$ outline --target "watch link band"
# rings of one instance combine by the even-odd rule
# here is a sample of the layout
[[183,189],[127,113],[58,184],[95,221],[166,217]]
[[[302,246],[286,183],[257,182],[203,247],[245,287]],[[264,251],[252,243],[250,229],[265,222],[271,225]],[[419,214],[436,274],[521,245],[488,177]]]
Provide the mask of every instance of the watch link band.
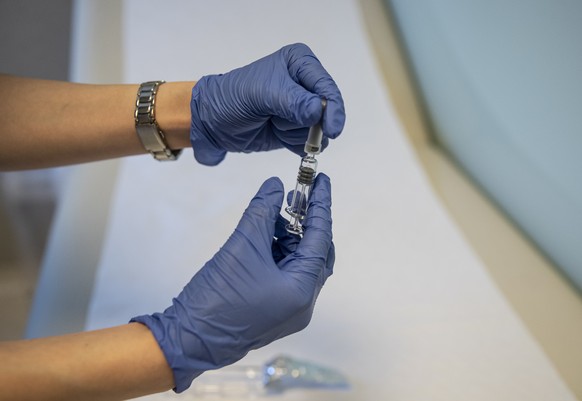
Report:
[[182,150],[172,150],[168,148],[164,134],[161,130],[155,118],[155,104],[156,94],[160,85],[166,81],[149,81],[141,84],[137,93],[136,106],[134,115],[137,134],[144,147],[156,160],[160,161],[177,160]]

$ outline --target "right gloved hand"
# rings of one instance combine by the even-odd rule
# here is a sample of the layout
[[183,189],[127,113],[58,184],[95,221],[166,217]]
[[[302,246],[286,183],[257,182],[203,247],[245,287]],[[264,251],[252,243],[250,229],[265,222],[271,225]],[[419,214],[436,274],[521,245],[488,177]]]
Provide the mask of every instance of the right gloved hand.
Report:
[[174,375],[175,391],[180,392],[188,388],[194,378],[207,370],[220,368],[238,361],[250,351],[305,328],[310,321],[317,296],[326,280],[332,274],[335,255],[332,239],[331,202],[331,186],[328,176],[320,173],[316,178],[309,201],[309,207],[304,223],[304,238],[287,233],[285,227],[286,221],[279,214],[284,195],[282,182],[275,177],[265,181],[245,212],[234,232],[225,244],[190,281],[168,309],[161,313],[137,317],[131,320],[147,325],[159,344]]
[[224,74],[203,76],[192,89],[191,110],[191,129],[190,138],[196,160],[204,165],[216,165],[223,160],[227,152],[248,152],[264,151],[285,147],[302,156],[309,128],[322,119],[321,99],[325,98],[327,102],[323,117],[323,135],[322,148],[326,146],[328,139],[340,136],[345,120],[344,104],[339,88],[306,44],[294,44],[286,46],[272,54],[243,67]]

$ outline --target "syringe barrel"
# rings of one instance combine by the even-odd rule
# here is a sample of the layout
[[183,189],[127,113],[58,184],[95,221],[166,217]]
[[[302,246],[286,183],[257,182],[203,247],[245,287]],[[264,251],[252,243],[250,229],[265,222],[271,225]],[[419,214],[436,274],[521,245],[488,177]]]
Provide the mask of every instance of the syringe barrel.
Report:
[[302,222],[306,215],[307,206],[309,194],[315,178],[317,170],[317,161],[312,154],[309,154],[302,158],[298,173],[296,186],[292,198],[290,205],[286,209],[290,216],[290,222],[286,229],[290,232],[297,234],[302,234]]

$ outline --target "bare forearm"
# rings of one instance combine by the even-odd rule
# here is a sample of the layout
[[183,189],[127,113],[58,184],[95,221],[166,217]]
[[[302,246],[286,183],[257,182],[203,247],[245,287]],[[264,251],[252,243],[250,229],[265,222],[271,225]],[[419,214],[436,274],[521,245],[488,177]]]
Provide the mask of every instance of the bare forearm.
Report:
[[51,400],[111,400],[124,399],[164,391],[174,387],[172,372],[168,365],[157,343],[147,328],[138,322],[109,329],[40,339],[11,342],[0,344],[0,400],[34,400],[38,399]]
[[[31,79],[0,75],[0,134],[3,145],[0,149],[0,170],[10,170],[56,166],[100,160],[145,153],[144,149],[136,135],[133,116],[138,85],[91,85]],[[161,128],[166,133],[169,148],[180,149],[189,146],[190,111],[189,106],[191,89],[195,82],[172,82],[160,86],[156,101],[156,117]]]

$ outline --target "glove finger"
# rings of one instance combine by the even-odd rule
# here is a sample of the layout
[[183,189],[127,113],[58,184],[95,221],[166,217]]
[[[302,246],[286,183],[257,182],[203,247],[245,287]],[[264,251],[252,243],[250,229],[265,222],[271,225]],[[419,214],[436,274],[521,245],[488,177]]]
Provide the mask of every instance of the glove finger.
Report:
[[[281,104],[280,102],[278,111],[272,111],[274,115],[271,119],[274,127],[284,131],[288,131],[312,126],[321,120],[324,137],[334,139],[341,134],[345,124],[345,108],[343,100],[340,95],[329,94],[329,98],[324,95],[320,97],[314,95],[298,85],[292,83],[293,90],[287,89],[289,92],[287,97],[285,97],[285,102],[295,98],[293,103]],[[322,119],[321,106],[321,98],[326,98],[326,107]],[[304,143],[307,135],[306,133]]]
[[333,269],[335,262],[335,246],[332,240],[330,247],[327,258],[326,263],[326,267],[324,277],[324,283],[332,274],[333,276]]
[[275,226],[275,239],[272,246],[273,254],[276,263],[278,263],[287,256],[295,251],[300,240],[299,236],[290,234],[286,229],[286,226],[289,222],[279,214]]
[[[272,116],[277,118],[272,121],[283,128],[303,128],[311,126],[321,119],[322,112],[321,99],[318,95],[311,92],[296,82],[288,75],[281,83],[281,88],[277,91],[272,93],[273,98],[271,102],[272,106],[269,112]],[[284,96],[280,95],[284,92]]]
[[[274,133],[284,146],[298,146],[304,147],[306,141],[309,133],[309,128],[291,128],[292,124],[283,123],[279,125],[273,121],[273,131]],[[322,137],[322,147],[326,147],[330,140],[326,137]]]
[[[295,193],[295,190],[292,190],[287,193],[287,199],[286,197],[287,205],[289,205],[290,206],[293,200],[293,197]],[[305,199],[303,202],[302,208],[305,209],[305,208],[307,204]]]
[[308,244],[315,243],[319,241],[323,241],[321,245],[325,248],[326,254],[332,240],[332,228],[331,205],[331,183],[329,177],[323,173],[319,173],[316,178],[310,195],[308,207],[304,225],[305,233],[303,238]]
[[292,134],[293,137],[297,137],[302,138],[304,143],[308,134],[309,128],[302,123],[301,124],[296,121],[290,121],[284,118],[277,116],[272,116],[271,121],[276,129],[275,132],[279,132],[284,135],[287,133]]
[[194,156],[197,162],[204,165],[210,166],[214,166],[220,163],[224,159],[226,155],[226,151],[218,148],[207,140],[205,137],[195,137],[195,138],[191,136],[191,140]]
[[[281,140],[281,144],[286,148],[292,152],[302,157],[306,155],[304,148],[305,148],[305,142],[296,145],[292,144],[289,144]],[[329,139],[324,137],[322,140],[321,147],[321,151],[325,150],[329,143]]]
[[289,72],[293,80],[309,91],[318,95],[327,100],[327,105],[324,117],[324,122],[322,127],[324,136],[331,138],[335,138],[340,135],[345,123],[345,108],[341,93],[336,83],[317,58],[313,53],[309,47],[303,44],[295,44],[283,48],[288,55],[289,61]]
[[284,147],[286,148],[297,155],[303,157],[305,154],[304,149],[304,145],[290,145],[283,143]]
[[285,227],[289,222],[289,221],[279,214],[276,221],[274,237],[278,238],[282,238],[286,236],[288,233]]
[[[270,102],[269,113],[286,121],[286,124],[279,120],[275,122],[282,128],[295,128],[311,126],[321,119],[322,114],[321,99],[321,94],[315,90],[318,80],[334,81],[321,65],[309,47],[303,44],[294,44],[284,47],[275,53],[281,58],[280,63],[287,70],[285,75],[281,77],[278,90],[270,92],[272,98]],[[335,95],[333,90],[325,90],[333,99]],[[286,94],[281,97],[281,93]]]
[[[297,146],[299,145],[304,146],[308,136],[309,128],[305,127],[301,128],[292,128],[286,129],[281,127],[274,123],[273,126],[273,132],[280,142],[286,145]],[[287,125],[288,128],[292,125]]]
[[[272,177],[264,182],[254,197],[245,211],[236,229],[236,233],[241,234],[257,248],[262,252],[267,251],[263,247],[270,248],[275,230],[275,225],[283,200],[284,193],[283,189],[283,185],[280,179],[276,177]],[[261,241],[257,241],[259,237]]]
[[343,101],[340,95],[340,97],[336,99],[327,99],[327,103],[323,118],[322,129],[323,133],[325,136],[333,139],[340,135],[344,127],[345,123],[345,110]]

